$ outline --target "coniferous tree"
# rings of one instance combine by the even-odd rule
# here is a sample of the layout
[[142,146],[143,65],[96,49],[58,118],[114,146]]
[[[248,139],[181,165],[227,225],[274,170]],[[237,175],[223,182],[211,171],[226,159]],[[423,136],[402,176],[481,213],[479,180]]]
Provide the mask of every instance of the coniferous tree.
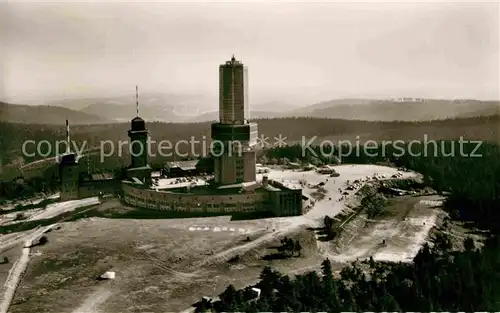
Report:
[[298,255],[300,258],[302,251],[302,247],[299,241],[297,241],[299,240],[295,241],[293,249]]

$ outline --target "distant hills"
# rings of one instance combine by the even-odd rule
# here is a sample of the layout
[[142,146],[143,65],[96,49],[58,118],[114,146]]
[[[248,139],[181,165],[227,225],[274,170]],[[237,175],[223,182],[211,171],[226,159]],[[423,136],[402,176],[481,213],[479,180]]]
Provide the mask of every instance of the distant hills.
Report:
[[111,121],[97,115],[89,114],[84,112],[72,110],[67,108],[55,106],[48,106],[44,105],[40,106],[24,105],[16,105],[3,102],[0,102],[0,122],[20,123],[31,124],[64,124],[65,119],[69,119],[74,124],[90,124],[105,123]]
[[[217,105],[217,99],[212,99],[199,95],[192,95],[161,93],[142,93],[139,95],[140,109],[140,116],[146,120],[150,121],[173,122],[187,122],[206,112],[212,102],[212,107]],[[106,119],[122,122],[131,120],[136,114],[135,95],[95,98],[75,99],[71,99],[56,101],[52,101],[48,104],[60,106],[83,112],[89,114],[100,116]]]
[[328,118],[335,118],[353,120],[378,121],[420,121],[439,120],[453,118],[484,116],[491,116],[500,114],[500,102],[496,101],[462,100],[417,99],[386,100],[346,99],[344,100],[333,100],[319,103],[302,108],[286,113],[285,116]]
[[[500,101],[458,100],[424,99],[403,98],[386,100],[364,99],[336,99],[298,108],[287,103],[278,101],[251,105],[250,115],[252,119],[291,117],[304,117],[327,118],[350,120],[379,121],[423,121],[500,115]],[[17,105],[1,103],[0,110],[0,121],[6,122],[60,124],[68,117],[73,124],[88,124],[113,122],[127,122],[136,115],[135,99],[133,95],[129,96],[53,101],[48,105],[38,106]],[[140,116],[150,122],[154,121],[176,123],[194,123],[218,120],[217,99],[208,98],[196,95],[180,95],[156,93],[150,93],[140,96]]]
[[[251,105],[250,112],[250,118],[253,119],[271,118],[286,117],[286,113],[290,112],[295,106],[285,102],[273,101],[271,102],[266,102],[255,105]],[[219,119],[219,114],[218,110],[211,110],[213,111],[206,112],[187,121],[190,122],[198,122],[215,121]]]
[[[252,119],[273,118],[277,117],[281,117],[284,115],[283,114],[279,112],[265,111],[250,111],[251,120]],[[215,121],[219,119],[219,112],[217,111],[211,111],[213,112],[208,112],[189,120],[188,122],[200,122]]]

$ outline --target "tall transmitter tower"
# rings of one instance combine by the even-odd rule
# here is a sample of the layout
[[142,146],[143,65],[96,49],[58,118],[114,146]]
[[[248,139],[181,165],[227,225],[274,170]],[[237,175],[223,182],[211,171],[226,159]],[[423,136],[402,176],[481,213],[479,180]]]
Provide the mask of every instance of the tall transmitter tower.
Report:
[[245,182],[251,182],[256,180],[255,159],[255,147],[257,142],[258,130],[257,124],[249,122],[248,88],[247,69],[241,62],[237,61],[234,56],[230,60],[219,66],[219,122],[212,124],[211,133],[212,139],[222,143],[214,153],[215,165],[214,163],[215,178],[215,182],[222,185],[227,185]]

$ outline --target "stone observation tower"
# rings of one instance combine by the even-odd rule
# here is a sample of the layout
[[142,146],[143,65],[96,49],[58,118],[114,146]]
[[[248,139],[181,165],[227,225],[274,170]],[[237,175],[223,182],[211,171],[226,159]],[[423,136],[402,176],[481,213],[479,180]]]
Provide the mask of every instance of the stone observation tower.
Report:
[[217,142],[214,145],[214,161],[215,181],[217,184],[226,185],[247,182],[251,182],[256,180],[256,162],[255,149],[257,142],[258,133],[257,124],[249,122],[248,86],[247,69],[243,64],[235,59],[234,54],[231,60],[219,66],[219,122],[212,124],[211,133],[211,139]]
[[141,118],[139,116],[138,87],[136,85],[136,106],[137,116],[131,120],[131,129],[127,132],[130,139],[129,145],[129,149],[131,153],[131,163],[127,170],[127,177],[131,179],[135,177],[144,183],[148,183],[151,178],[151,172],[152,170],[148,163],[148,145],[149,133],[146,127],[145,121]]

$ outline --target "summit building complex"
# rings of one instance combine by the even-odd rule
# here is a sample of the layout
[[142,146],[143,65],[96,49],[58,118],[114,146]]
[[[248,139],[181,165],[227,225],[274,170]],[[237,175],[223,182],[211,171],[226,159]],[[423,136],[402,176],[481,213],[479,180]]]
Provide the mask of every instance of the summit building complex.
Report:
[[[300,184],[280,182],[271,179],[266,175],[256,175],[256,152],[258,132],[257,124],[249,122],[248,87],[247,68],[233,57],[219,67],[219,121],[211,125],[211,137],[215,143],[212,151],[214,176],[196,177],[196,170],[188,177],[179,179],[169,173],[167,179],[151,179],[152,171],[148,161],[148,148],[149,132],[144,121],[139,115],[138,90],[136,86],[136,100],[137,116],[132,119],[128,134],[130,138],[129,148],[131,152],[130,166],[118,177],[105,173],[81,173],[78,167],[78,155],[67,152],[62,158],[60,164],[61,186],[61,201],[110,193],[119,195],[124,203],[132,206],[155,210],[178,212],[215,213],[226,214],[238,212],[270,212],[277,216],[289,216],[302,214],[314,203],[309,196],[303,195]],[[67,139],[69,144],[69,125]]]

